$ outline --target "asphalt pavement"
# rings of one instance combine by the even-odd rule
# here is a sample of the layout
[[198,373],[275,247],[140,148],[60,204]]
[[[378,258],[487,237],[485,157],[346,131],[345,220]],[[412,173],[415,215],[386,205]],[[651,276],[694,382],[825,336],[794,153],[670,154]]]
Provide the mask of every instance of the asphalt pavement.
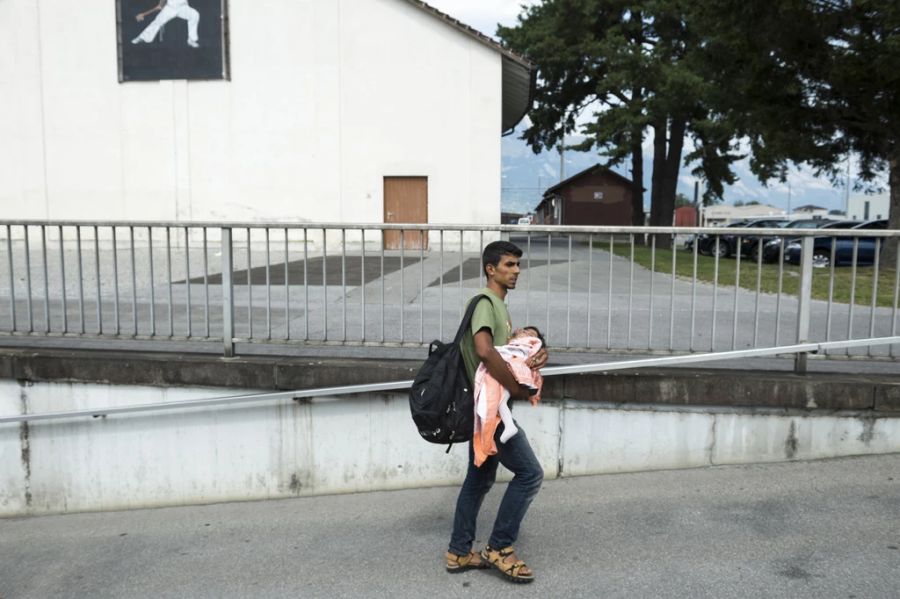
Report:
[[[456,489],[450,487],[186,507],[7,519],[0,521],[0,596],[4,599],[60,597],[389,597],[393,599],[431,597],[684,597],[897,598],[900,591],[900,454],[821,461],[724,467],[558,479],[545,482],[527,517],[516,549],[537,573],[533,585],[511,585],[493,571],[473,571],[455,575],[444,573],[442,557],[448,538]],[[483,543],[505,485],[498,484],[484,503],[477,543]]]

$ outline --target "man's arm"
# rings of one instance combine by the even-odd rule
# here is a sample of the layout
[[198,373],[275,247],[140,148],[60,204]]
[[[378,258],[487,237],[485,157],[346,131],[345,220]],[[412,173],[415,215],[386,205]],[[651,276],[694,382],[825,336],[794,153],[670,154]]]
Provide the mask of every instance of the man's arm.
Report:
[[503,359],[494,347],[492,334],[489,329],[483,328],[474,334],[474,346],[476,354],[491,375],[505,388],[510,391],[510,399],[528,399],[528,390],[517,382]]
[[138,22],[143,21],[146,16],[147,15],[157,11],[161,10],[164,5],[165,5],[167,0],[160,0],[158,4],[154,7],[144,12],[140,13],[135,17]]

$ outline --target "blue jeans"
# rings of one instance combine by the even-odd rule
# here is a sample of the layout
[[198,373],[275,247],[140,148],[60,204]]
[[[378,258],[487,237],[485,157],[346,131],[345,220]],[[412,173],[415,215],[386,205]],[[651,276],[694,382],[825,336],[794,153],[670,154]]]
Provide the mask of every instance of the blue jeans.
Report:
[[528,442],[524,430],[520,427],[517,433],[504,444],[498,441],[503,428],[502,424],[498,429],[494,439],[498,449],[498,453],[490,457],[479,467],[474,466],[474,453],[470,442],[467,474],[458,497],[449,551],[458,555],[467,555],[471,549],[475,536],[477,516],[485,496],[495,482],[497,468],[500,463],[514,474],[503,497],[488,544],[494,548],[506,548],[516,541],[521,523],[532,501],[539,491],[543,478],[543,471]]

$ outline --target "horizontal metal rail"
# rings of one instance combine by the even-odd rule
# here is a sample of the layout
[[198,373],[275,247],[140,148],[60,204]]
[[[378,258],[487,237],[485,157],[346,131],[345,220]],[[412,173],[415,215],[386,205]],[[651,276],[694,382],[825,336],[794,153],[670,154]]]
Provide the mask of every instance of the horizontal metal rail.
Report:
[[[101,418],[116,414],[123,414],[224,405],[241,404],[260,401],[271,401],[287,399],[299,399],[401,390],[411,388],[413,379],[391,382],[330,387],[300,390],[239,395],[134,405],[8,416],[0,416],[0,424],[56,420],[81,417]],[[809,343],[778,347],[665,357],[545,368],[541,370],[543,376],[583,374],[642,368],[727,360],[731,359],[816,352],[821,350],[851,347],[895,344],[900,343],[900,336],[817,343]]]
[[723,227],[626,226],[519,225],[393,223],[286,223],[282,221],[238,222],[192,221],[142,221],[34,220],[0,220],[0,227],[83,227],[124,228],[135,227],[161,229],[223,229],[244,230],[248,229],[332,230],[441,231],[468,232],[472,231],[543,234],[625,234],[645,235],[668,234],[687,235],[692,234],[799,238],[800,237],[900,237],[900,230],[876,229],[802,229]]

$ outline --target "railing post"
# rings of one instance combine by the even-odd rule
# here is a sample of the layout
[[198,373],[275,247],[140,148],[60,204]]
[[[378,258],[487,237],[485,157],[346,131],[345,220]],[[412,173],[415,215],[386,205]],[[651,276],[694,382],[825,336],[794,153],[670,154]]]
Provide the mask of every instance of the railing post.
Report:
[[221,231],[221,275],[222,295],[223,329],[224,355],[228,357],[234,357],[233,306],[233,290],[232,229],[223,227]]
[[[798,293],[797,332],[796,343],[801,344],[808,342],[809,332],[810,310],[812,286],[812,264],[814,241],[812,235],[802,238],[800,283]],[[806,374],[808,354],[804,352],[795,355],[794,373],[801,374]]]

